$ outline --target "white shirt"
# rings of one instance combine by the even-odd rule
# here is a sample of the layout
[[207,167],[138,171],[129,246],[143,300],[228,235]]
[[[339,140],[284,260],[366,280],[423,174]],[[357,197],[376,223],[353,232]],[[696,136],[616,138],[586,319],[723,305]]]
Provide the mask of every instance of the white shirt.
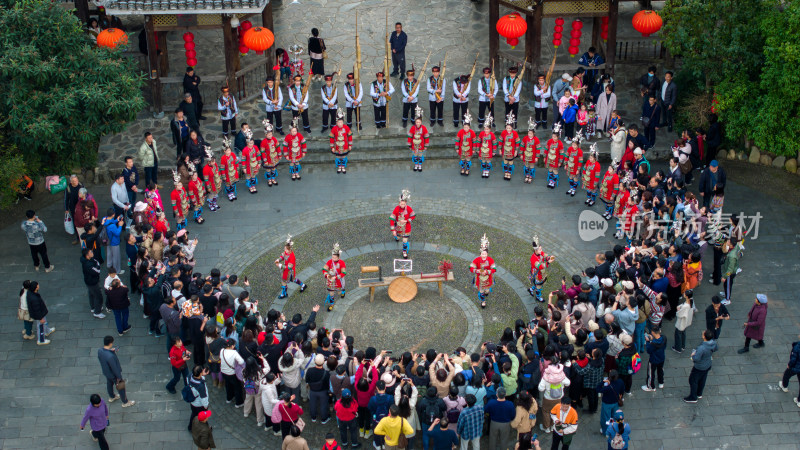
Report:
[[[280,88],[275,86],[271,89],[265,86],[262,90],[262,98],[266,105],[266,112],[280,112],[282,108],[283,101],[283,97]],[[277,105],[272,102],[277,98],[278,102]]]
[[[360,106],[362,99],[363,95],[363,91],[362,87],[360,83],[351,85],[349,82],[344,84],[344,94],[346,101],[346,108],[352,108]],[[355,105],[356,101],[359,105]],[[353,91],[351,96],[351,90]],[[353,95],[356,95],[354,99]]]
[[664,83],[663,81],[661,92],[661,99],[663,102],[666,92],[667,88],[669,83],[665,81]]
[[[547,85],[543,87],[547,89],[546,93],[541,86],[537,83],[534,87],[534,108],[546,108],[548,104],[548,100],[551,96],[551,91]],[[537,102],[536,98],[541,98]]]
[[379,95],[381,93],[385,91],[390,97],[395,91],[395,90],[391,83],[386,80],[382,83],[380,83],[376,80],[370,83],[370,96],[372,97],[374,106],[386,106],[386,98]]
[[[509,76],[504,78],[503,81],[504,101],[507,102],[509,101],[510,91],[512,87],[513,82],[517,80],[518,76],[511,80]],[[515,91],[512,95],[515,99],[515,103],[519,103],[521,90],[524,83],[520,82],[517,87]]]
[[[417,103],[420,85],[418,82],[416,86],[413,93],[409,93],[407,90],[407,79],[401,82],[401,91],[403,95],[403,103]],[[413,99],[412,101],[408,101],[408,97],[412,97]]]
[[243,359],[235,349],[222,349],[220,352],[221,368],[221,372],[226,375],[235,375],[235,365],[243,365],[246,363]]
[[324,85],[321,89],[321,94],[322,104],[323,110],[336,110],[338,103],[338,89],[334,86],[330,86]]
[[[294,85],[288,89],[289,98],[292,104],[292,110],[298,111],[299,106],[302,106],[304,110],[308,110],[308,103],[309,95],[307,91],[303,97],[302,95],[303,86],[296,86]],[[302,97],[302,99],[299,98]]]
[[[496,96],[499,90],[499,85],[495,79],[493,87],[489,87],[492,83],[490,78],[483,77],[478,84],[479,102],[489,102],[490,100],[486,94],[490,94]],[[492,90],[494,92],[488,92]]]
[[[469,103],[469,94],[471,86],[471,81],[466,84],[466,86],[462,86],[457,80],[453,82],[453,103]],[[467,100],[461,100],[458,96],[463,96]],[[463,88],[463,93],[460,92]]]
[[110,275],[105,278],[104,285],[104,289],[107,290],[111,288],[111,284],[115,279],[119,279],[121,284],[123,282],[122,281],[116,274],[113,276]]
[[441,82],[441,88],[442,92],[440,94],[440,98],[443,99],[445,98],[446,86],[446,80],[441,76],[437,79],[433,79],[429,77],[427,83],[427,90],[429,94],[429,101],[435,101],[437,100],[435,92],[438,88],[437,84]]

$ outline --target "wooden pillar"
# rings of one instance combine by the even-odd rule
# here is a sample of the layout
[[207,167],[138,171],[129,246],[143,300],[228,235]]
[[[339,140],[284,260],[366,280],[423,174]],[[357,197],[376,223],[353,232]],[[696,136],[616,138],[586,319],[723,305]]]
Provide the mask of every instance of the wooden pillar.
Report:
[[156,115],[163,114],[162,97],[159,69],[159,65],[153,19],[152,15],[145,15],[145,26],[148,55],[149,69],[148,77],[151,93],[154,111]]
[[[600,52],[601,47],[600,44],[601,40],[600,36],[602,24],[602,17],[593,17],[592,33],[591,46],[594,46]],[[606,56],[603,54],[604,58]]]
[[236,42],[234,38],[231,26],[231,15],[223,15],[222,22],[222,29],[224,45],[226,74],[228,86],[237,86],[235,74],[235,56],[238,49]]
[[274,22],[273,17],[272,1],[269,1],[262,12],[262,26],[270,30],[275,36],[275,44],[265,52],[266,68],[266,73],[272,73],[272,68],[276,65],[275,51],[278,38],[275,34]]
[[499,4],[498,0],[490,0],[489,5],[489,42],[490,68],[494,63],[496,73],[502,74],[503,72],[499,67],[498,55],[499,47],[499,35],[496,29],[496,25],[499,18]]
[[75,0],[74,3],[76,10],[76,14],[80,21],[82,26],[84,27],[88,26],[89,12],[88,0]]
[[534,2],[534,10],[532,15],[526,15],[526,20],[528,28],[526,35],[526,56],[531,65],[532,69],[530,72],[530,79],[535,80],[538,75],[540,68],[541,50],[542,30],[543,8],[543,2]]
[[606,72],[613,76],[614,75],[617,46],[618,10],[619,4],[619,0],[610,0],[609,7],[609,22],[608,37],[606,53],[606,60],[607,68]]
[[157,38],[158,51],[159,61],[159,72],[160,76],[164,77],[168,76],[169,72],[169,63],[167,45],[167,31],[156,32]]

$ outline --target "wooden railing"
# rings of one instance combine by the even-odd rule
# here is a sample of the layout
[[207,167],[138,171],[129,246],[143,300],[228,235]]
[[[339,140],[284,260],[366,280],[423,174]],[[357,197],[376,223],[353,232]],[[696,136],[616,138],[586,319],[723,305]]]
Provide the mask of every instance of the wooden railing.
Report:
[[235,73],[236,77],[237,97],[242,102],[248,101],[260,96],[262,88],[268,75],[272,75],[272,71],[267,72],[267,60],[262,57],[257,55],[254,60]]
[[650,38],[640,38],[621,41],[617,41],[617,47],[616,58],[618,64],[631,63],[645,63],[661,61],[669,57],[663,41],[659,38],[655,37]]

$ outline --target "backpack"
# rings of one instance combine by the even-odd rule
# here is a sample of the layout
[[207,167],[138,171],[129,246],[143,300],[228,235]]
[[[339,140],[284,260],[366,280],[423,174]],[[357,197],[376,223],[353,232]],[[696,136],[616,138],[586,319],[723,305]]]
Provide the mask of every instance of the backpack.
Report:
[[188,385],[184,386],[181,392],[182,397],[185,402],[190,403],[194,402],[197,398],[197,395],[195,395],[194,391],[191,386],[192,385],[186,384]]
[[105,223],[101,225],[100,230],[98,233],[98,236],[96,240],[97,243],[102,246],[108,246],[109,244],[109,240],[106,228],[106,224]]
[[536,390],[541,378],[541,375],[538,361],[533,361],[522,367],[520,379],[521,389],[527,391],[531,391]]
[[635,374],[640,370],[642,365],[641,360],[641,358],[638,352],[631,357],[631,370],[633,374]]
[[245,393],[251,395],[255,395],[259,393],[259,384],[256,380],[250,379],[245,379],[244,383],[244,387]]
[[457,423],[460,416],[461,411],[456,407],[452,408],[447,411],[447,416],[448,422],[453,424]]
[[424,415],[422,419],[423,423],[429,426],[435,418],[440,418],[441,412],[438,402],[437,398],[433,399],[427,399],[426,404],[424,410]]
[[616,433],[609,443],[610,448],[615,449],[624,449],[626,445],[623,437],[619,428],[618,424],[612,423],[611,427]]
[[559,399],[563,397],[563,383],[559,382],[558,384],[549,384],[545,391],[548,397],[554,399]]

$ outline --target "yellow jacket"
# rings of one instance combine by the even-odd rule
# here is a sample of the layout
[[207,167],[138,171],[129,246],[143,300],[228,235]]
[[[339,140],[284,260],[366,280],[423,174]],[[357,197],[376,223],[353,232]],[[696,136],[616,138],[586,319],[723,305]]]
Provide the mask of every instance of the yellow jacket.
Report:
[[387,416],[382,419],[374,429],[374,434],[379,435],[383,435],[385,438],[385,444],[388,446],[397,446],[402,427],[402,434],[407,435],[412,434],[414,431],[407,420],[400,417]]

